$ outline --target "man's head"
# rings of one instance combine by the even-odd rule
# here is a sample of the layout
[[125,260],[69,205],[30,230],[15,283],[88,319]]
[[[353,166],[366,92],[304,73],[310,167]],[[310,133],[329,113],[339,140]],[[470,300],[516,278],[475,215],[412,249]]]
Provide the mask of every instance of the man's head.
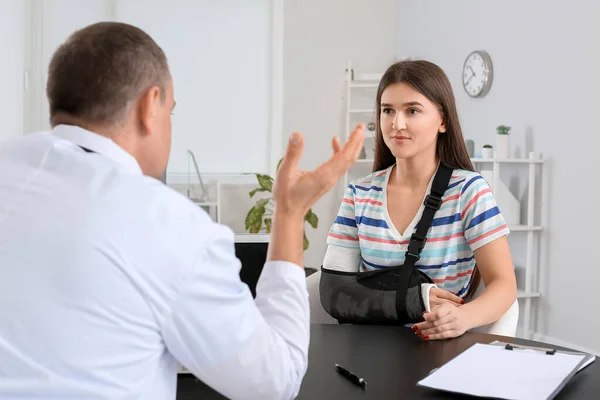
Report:
[[50,105],[50,121],[52,126],[63,124],[76,125],[109,137],[135,157],[146,175],[160,178],[167,166],[171,142],[171,113],[174,106],[173,85],[165,54],[149,35],[137,28],[123,23],[104,22],[91,25],[73,33],[55,52],[49,66],[47,93]]

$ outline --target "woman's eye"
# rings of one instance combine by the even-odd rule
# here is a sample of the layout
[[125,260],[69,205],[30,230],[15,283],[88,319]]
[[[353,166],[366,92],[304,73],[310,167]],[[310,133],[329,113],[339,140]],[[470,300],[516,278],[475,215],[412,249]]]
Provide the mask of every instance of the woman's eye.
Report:
[[384,108],[383,111],[384,114],[391,114],[395,111],[391,108]]
[[415,115],[419,113],[419,110],[415,108],[409,108],[407,111],[408,114],[411,115]]

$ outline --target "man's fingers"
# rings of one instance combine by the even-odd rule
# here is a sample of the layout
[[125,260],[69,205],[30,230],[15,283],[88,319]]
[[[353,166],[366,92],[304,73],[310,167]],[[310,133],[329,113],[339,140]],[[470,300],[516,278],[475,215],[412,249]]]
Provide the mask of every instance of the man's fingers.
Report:
[[336,180],[344,174],[358,158],[364,142],[364,124],[360,123],[350,135],[349,139],[341,149],[340,151],[336,152],[332,158],[322,165],[323,169],[323,173],[332,174]]
[[304,143],[303,136],[299,133],[296,132],[291,135],[289,140],[285,156],[280,166],[279,171],[285,171],[286,173],[296,168],[300,160],[303,150]]
[[352,165],[357,160],[364,141],[364,124],[360,123],[357,127],[351,134],[349,140],[342,148],[339,144],[339,139],[333,139],[332,144],[334,155],[326,162],[321,165],[312,173],[316,184],[320,187],[322,192],[329,190]]
[[358,157],[363,146],[365,136],[364,131],[365,127],[363,123],[359,123],[350,135],[348,142],[345,145],[343,150],[347,150],[351,155],[352,161],[353,163]]
[[332,146],[334,154],[335,154],[342,150],[342,147],[339,138],[337,136],[332,139]]

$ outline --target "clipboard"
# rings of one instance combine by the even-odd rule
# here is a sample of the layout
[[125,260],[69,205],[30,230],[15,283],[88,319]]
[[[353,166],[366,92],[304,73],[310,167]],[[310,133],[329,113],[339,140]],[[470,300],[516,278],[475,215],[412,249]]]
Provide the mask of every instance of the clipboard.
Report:
[[559,351],[555,349],[520,345],[496,341],[489,344],[475,344],[442,366],[432,371],[429,375],[418,382],[419,386],[455,393],[466,394],[473,396],[514,400],[545,400],[554,398],[571,379],[577,373],[595,360],[595,356],[583,353]]
[[578,354],[585,355],[584,363],[580,366],[576,372],[576,374],[591,364],[596,360],[596,356],[592,354],[582,352],[570,351],[559,351],[555,349],[542,347],[528,346],[498,341],[494,341],[489,344],[494,345],[502,346],[506,348],[519,349],[529,350],[544,351],[548,354],[550,352],[557,352],[567,354]]

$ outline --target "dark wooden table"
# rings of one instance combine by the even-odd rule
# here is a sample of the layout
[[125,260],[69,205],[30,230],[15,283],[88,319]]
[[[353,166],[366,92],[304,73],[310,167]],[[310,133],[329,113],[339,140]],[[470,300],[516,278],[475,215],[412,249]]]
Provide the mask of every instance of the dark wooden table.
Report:
[[[442,341],[424,341],[416,337],[407,327],[390,327],[343,325],[312,325],[308,370],[303,381],[298,399],[458,399],[471,397],[450,394],[420,387],[415,384],[424,377],[433,369],[442,365],[475,343],[489,343],[495,340],[536,346],[561,348],[537,342],[484,334],[467,333],[459,338]],[[577,374],[558,395],[555,399],[600,399],[600,359]],[[177,400],[184,400],[193,398],[212,399],[224,398],[190,376],[180,376]],[[335,363],[343,365],[367,381],[367,386],[364,390],[352,384],[337,373],[334,366]]]

